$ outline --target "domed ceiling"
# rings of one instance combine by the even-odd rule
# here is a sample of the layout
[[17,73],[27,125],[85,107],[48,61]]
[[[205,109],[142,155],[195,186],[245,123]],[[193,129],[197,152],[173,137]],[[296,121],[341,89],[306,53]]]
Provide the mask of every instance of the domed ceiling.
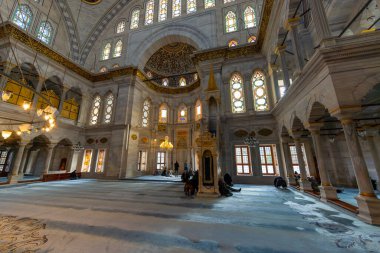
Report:
[[[196,69],[192,60],[191,56],[196,49],[192,46],[184,43],[171,43],[161,48],[156,52],[152,55],[146,64],[144,70],[147,74],[150,80],[156,83],[156,84],[171,87],[175,87],[188,86],[198,80],[198,77],[196,73]],[[185,85],[181,84],[181,78],[186,80]]]

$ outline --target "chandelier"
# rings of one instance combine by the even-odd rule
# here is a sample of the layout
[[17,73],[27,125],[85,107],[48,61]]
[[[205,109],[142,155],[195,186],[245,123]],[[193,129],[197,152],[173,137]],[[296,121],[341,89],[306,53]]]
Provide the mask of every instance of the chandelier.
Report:
[[170,150],[173,149],[173,145],[170,141],[169,143],[169,137],[167,136],[165,136],[165,140],[160,144],[160,148],[162,148],[166,150]]

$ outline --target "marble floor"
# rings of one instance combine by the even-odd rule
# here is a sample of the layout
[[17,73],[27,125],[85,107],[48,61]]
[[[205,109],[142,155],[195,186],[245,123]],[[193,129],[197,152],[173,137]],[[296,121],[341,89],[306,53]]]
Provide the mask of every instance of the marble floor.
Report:
[[362,252],[380,252],[380,228],[368,225],[351,216],[346,214],[301,193],[291,190],[280,190],[270,186],[258,186],[238,185],[243,190],[229,198],[205,199],[184,197],[182,184],[169,182],[129,181],[104,181],[83,179],[79,180],[28,184],[0,187],[0,252],[57,252],[61,253],[106,252],[168,252],[172,253],[191,252],[265,253]]

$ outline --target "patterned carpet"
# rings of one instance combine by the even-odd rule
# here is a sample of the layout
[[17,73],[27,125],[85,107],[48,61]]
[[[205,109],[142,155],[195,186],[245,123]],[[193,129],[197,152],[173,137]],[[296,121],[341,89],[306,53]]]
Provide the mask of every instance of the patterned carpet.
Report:
[[44,234],[44,230],[46,225],[35,219],[25,218],[19,218],[12,216],[0,216],[0,252],[26,252],[30,253],[35,252],[40,249],[40,246],[44,244],[48,241]]

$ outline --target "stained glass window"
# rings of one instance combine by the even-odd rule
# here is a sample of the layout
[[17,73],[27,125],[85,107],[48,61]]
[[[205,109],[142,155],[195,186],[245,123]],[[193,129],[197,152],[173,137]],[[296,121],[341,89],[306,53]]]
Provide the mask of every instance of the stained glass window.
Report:
[[215,0],[205,0],[205,4],[204,2],[205,6],[205,9],[210,8],[215,6]]
[[235,113],[241,113],[245,112],[245,104],[244,97],[243,82],[241,77],[239,74],[235,74],[231,77],[230,82],[231,96],[232,108],[232,112]]
[[172,5],[172,17],[177,17],[181,15],[181,0],[173,0]]
[[104,47],[103,49],[102,56],[102,60],[106,60],[110,58],[111,48],[111,43],[107,43]]
[[95,171],[97,173],[103,173],[104,171],[104,167],[106,151],[105,149],[100,149],[98,150],[96,166]]
[[99,71],[101,73],[103,73],[107,71],[107,68],[105,67],[101,67]]
[[256,26],[256,21],[254,9],[250,6],[247,6],[244,12],[244,18],[245,28],[251,28]]
[[247,146],[235,146],[235,161],[236,165],[237,175],[247,175],[251,174],[251,169],[250,158],[249,147]]
[[114,68],[119,68],[120,67],[119,64],[115,64],[111,67]]
[[168,109],[166,105],[164,104],[160,106],[159,121],[159,123],[168,123]]
[[187,12],[188,14],[196,12],[196,0],[187,0]]
[[250,36],[248,39],[248,43],[255,43],[257,39],[256,36]]
[[186,85],[186,79],[182,77],[181,79],[180,77],[179,83],[180,88],[181,87],[185,87]]
[[116,29],[116,33],[121,33],[125,31],[125,21],[120,21],[122,22],[119,22]]
[[114,104],[114,97],[112,93],[111,93],[107,95],[105,99],[104,117],[103,120],[104,123],[109,124],[111,122],[113,110]]
[[200,120],[202,117],[202,105],[200,100],[197,100],[195,107],[195,120]]
[[179,108],[178,113],[178,122],[181,123],[187,123],[187,109],[185,105],[183,105]]
[[81,172],[90,172],[92,158],[92,154],[93,150],[90,149],[86,149],[84,153],[83,161],[82,165]]
[[267,92],[264,74],[260,71],[255,71],[252,78],[252,85],[254,101],[255,110],[258,111],[266,111],[269,109],[267,96]]
[[147,127],[149,126],[149,122],[150,106],[150,102],[149,100],[145,100],[143,106],[142,124],[143,127]]
[[92,107],[90,121],[90,125],[96,125],[98,122],[100,111],[101,102],[101,98],[100,96],[96,96],[94,99]]
[[224,4],[229,3],[234,1],[236,0],[224,0]]
[[237,26],[236,15],[233,11],[229,11],[226,16],[225,20],[226,26],[226,31],[227,33],[237,31]]
[[123,44],[124,43],[121,40],[117,41],[117,42],[115,46],[113,57],[120,57],[121,55]]
[[154,0],[149,0],[146,5],[145,23],[145,25],[149,25],[153,23],[154,11]]
[[238,45],[238,42],[235,40],[231,40],[228,44],[229,47],[234,47]]
[[165,77],[162,81],[162,86],[168,86],[169,84],[169,80],[166,78]]
[[50,44],[52,40],[53,36],[53,28],[50,22],[46,21],[42,21],[44,22],[41,22],[39,27],[37,31],[37,37],[38,39],[46,44]]
[[159,12],[158,21],[163,21],[167,19],[167,12],[168,4],[168,0],[160,0],[159,5]]
[[138,28],[139,24],[139,19],[140,11],[141,10],[137,9],[133,11],[132,14],[130,26],[130,29],[134,29]]
[[16,10],[12,19],[13,23],[14,23],[21,28],[25,30],[27,30],[30,26],[33,18],[33,14],[29,6],[23,4],[17,6]]

